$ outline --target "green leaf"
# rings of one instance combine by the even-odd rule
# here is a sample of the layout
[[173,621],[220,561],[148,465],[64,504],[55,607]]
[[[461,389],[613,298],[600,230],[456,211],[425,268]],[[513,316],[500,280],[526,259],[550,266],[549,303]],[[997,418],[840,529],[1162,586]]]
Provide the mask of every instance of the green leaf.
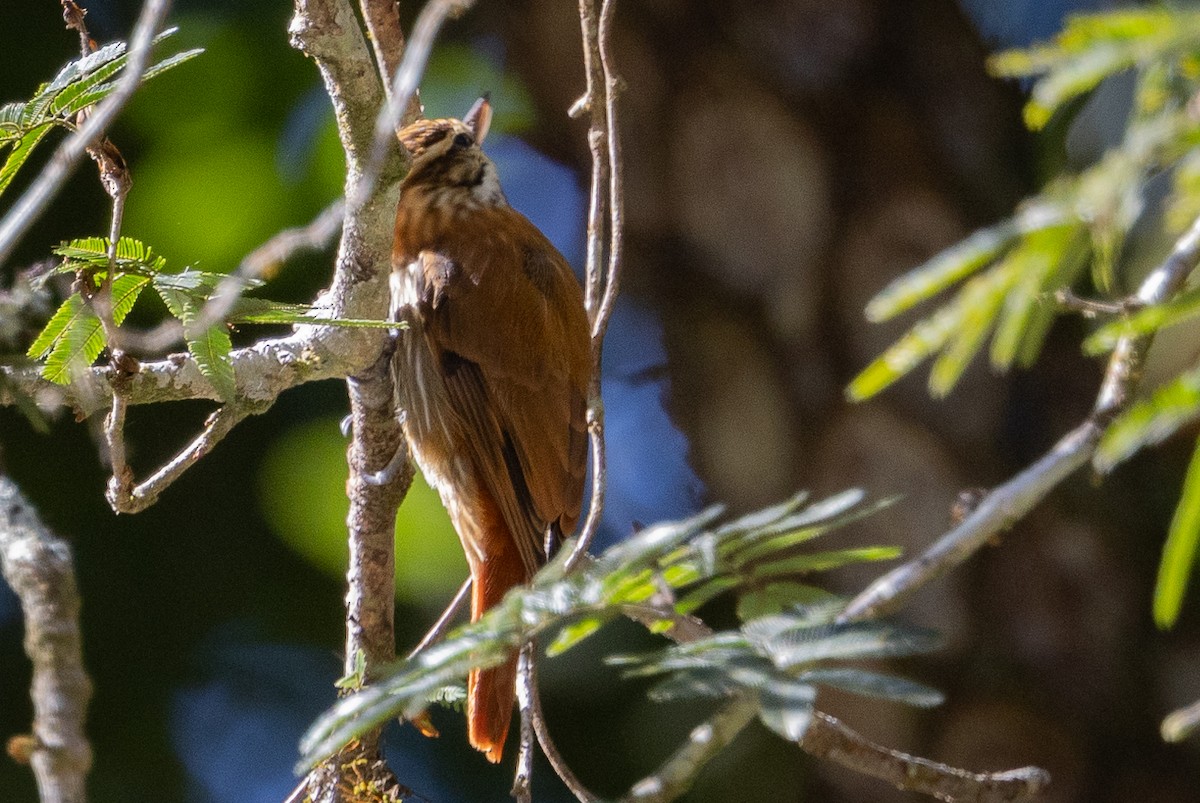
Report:
[[[68,273],[83,269],[107,271],[110,239],[102,237],[88,237],[65,242],[54,248],[53,252],[64,257],[64,262],[54,271],[58,273]],[[136,273],[150,278],[160,273],[166,268],[166,260],[141,241],[130,237],[120,237],[115,250],[115,267],[117,273]]]
[[874,396],[907,374],[931,355],[943,348],[960,326],[962,315],[961,310],[955,305],[948,305],[916,324],[913,328],[856,376],[847,387],[846,394],[851,401],[863,401]]
[[945,700],[941,692],[921,684],[901,678],[858,668],[820,668],[799,673],[797,681],[838,688],[859,695],[880,698],[924,708],[940,705]]
[[988,68],[995,76],[1016,77],[1046,74],[1034,84],[1031,98],[1025,109],[1025,120],[1031,129],[1041,128],[1063,104],[1091,90],[1107,77],[1135,65],[1167,58],[1172,50],[1195,47],[1196,17],[1176,10],[1142,9],[1071,16],[1054,42],[1023,50],[1006,51],[989,59]]
[[[79,293],[75,293],[64,302],[28,349],[27,356],[37,359],[45,358],[43,377],[60,385],[69,383],[77,372],[91,365],[105,345],[104,331],[100,320],[89,305],[85,303]],[[113,323],[121,324],[149,280],[135,275],[124,275],[116,278],[112,284]]]
[[171,314],[186,325],[192,321],[223,277],[219,274],[187,269],[181,272],[169,274],[159,273],[153,277],[154,286]]
[[743,533],[770,525],[791,514],[801,509],[810,498],[810,493],[802,490],[786,501],[740,517],[718,527],[715,533],[718,537]]
[[1200,536],[1200,440],[1198,440],[1185,478],[1181,496],[1174,514],[1163,551],[1154,593],[1153,610],[1156,623],[1162,629],[1171,628],[1177,621],[1187,589],[1189,579],[1195,568]]
[[1096,470],[1104,475],[1145,446],[1154,444],[1166,439],[1184,425],[1200,417],[1200,365],[1183,373],[1159,389],[1148,399],[1140,401],[1118,418],[1103,435],[1093,462]]
[[895,559],[901,555],[902,551],[899,547],[878,547],[871,547],[833,551],[810,553],[759,562],[755,564],[749,575],[750,581],[757,581],[789,575],[797,575],[821,571],[827,571],[851,564]]
[[118,276],[113,282],[112,289],[113,319],[115,324],[120,325],[131,310],[140,294],[149,282],[149,278],[130,274]]
[[92,364],[104,347],[103,329],[100,320],[78,294],[73,294],[63,305],[55,317],[62,313],[65,319],[60,336],[56,338],[52,349],[46,359],[43,371],[44,378],[57,384],[68,384],[74,379],[75,375]]
[[31,128],[20,138],[0,169],[0,194],[7,188],[15,176],[17,172],[29,157],[37,143],[51,130],[52,125],[47,123]]
[[[51,109],[54,113],[70,116],[87,107],[98,103],[114,91],[119,83],[119,79],[105,82],[102,78],[97,80],[99,71],[65,89],[56,97]],[[142,83],[203,53],[203,49],[193,49],[176,54],[150,67],[143,73]],[[106,72],[116,72],[111,67],[121,68],[125,65],[123,59],[105,68]]]
[[1081,227],[1077,224],[1069,223],[1032,233],[1023,239],[1020,245],[1009,253],[1004,267],[1013,272],[1013,283],[1009,285],[991,349],[991,359],[994,366],[1002,370],[1009,368],[1015,360],[1037,307],[1044,304],[1043,297],[1048,290],[1057,289],[1059,281],[1063,278],[1061,269],[1069,262],[1075,270],[1082,269],[1082,261],[1067,258],[1074,246],[1082,246]]
[[264,299],[242,298],[237,301],[227,318],[228,322],[235,324],[275,324],[288,325],[331,326],[346,328],[363,328],[392,329],[407,328],[406,323],[384,320],[329,318],[321,317],[318,309],[311,306],[268,301]]
[[694,700],[698,698],[717,698],[726,697],[738,690],[738,686],[718,670],[698,670],[676,672],[657,683],[647,690],[647,697],[654,702],[671,702],[681,700]]
[[687,615],[693,614],[705,604],[720,595],[737,587],[740,581],[737,577],[731,576],[713,578],[682,596],[676,604],[676,609],[679,613]]
[[886,321],[934,295],[990,263],[1018,236],[1019,229],[1013,222],[1006,222],[977,231],[956,245],[941,252],[926,263],[894,280],[870,301],[866,308],[866,317],[873,322]]
[[760,718],[764,725],[789,741],[797,742],[802,739],[812,721],[816,692],[815,687],[798,684],[784,692],[776,689],[759,693]]
[[26,104],[22,102],[11,102],[0,107],[0,148],[20,139],[25,129],[21,122],[23,118]]
[[79,294],[75,294],[62,303],[27,350],[26,355],[34,359],[42,359],[48,354],[67,329],[78,321],[87,312]]
[[547,655],[551,657],[557,656],[568,650],[599,630],[603,625],[605,620],[599,617],[592,616],[568,625],[559,630],[557,635],[546,651]]
[[983,275],[972,280],[965,285],[954,304],[962,310],[961,319],[955,335],[932,366],[929,381],[930,392],[936,397],[944,397],[953,389],[991,330],[1007,293],[1019,276],[1017,263],[1007,257],[1002,263]]
[[817,627],[801,626],[790,628],[761,642],[762,647],[777,667],[787,669],[830,659],[851,659],[893,657],[931,651],[937,646],[937,639],[931,632],[912,629],[902,629],[889,625],[871,622],[861,623],[831,624]]
[[1133,65],[1137,54],[1127,47],[1099,45],[1081,54],[1070,62],[1055,69],[1045,77],[1035,83],[1030,99],[1025,106],[1023,115],[1027,127],[1036,131],[1044,127],[1054,113],[1067,102],[1093,89],[1104,79]]
[[232,344],[225,322],[221,322],[203,329],[198,329],[195,324],[196,319],[212,292],[225,275],[188,269],[179,273],[171,274],[159,273],[153,276],[153,285],[171,314],[182,322],[188,350],[195,360],[200,371],[206,377],[223,400],[231,401],[237,393],[231,356]]
[[835,596],[817,587],[795,582],[770,582],[760,588],[754,589],[739,596],[736,609],[739,620],[744,622],[762,617],[779,613],[798,604],[808,605],[833,600]]
[[236,387],[231,356],[232,350],[232,343],[225,324],[219,323],[197,333],[191,332],[185,322],[185,337],[188,349],[201,372],[209,381],[224,401],[231,401],[236,396]]

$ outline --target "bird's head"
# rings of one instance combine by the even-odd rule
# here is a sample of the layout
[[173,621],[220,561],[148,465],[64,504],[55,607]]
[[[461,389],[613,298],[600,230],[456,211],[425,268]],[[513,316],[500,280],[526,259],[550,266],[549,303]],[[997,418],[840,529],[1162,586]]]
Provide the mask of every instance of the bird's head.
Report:
[[413,161],[403,184],[404,190],[417,189],[429,193],[466,193],[479,204],[505,203],[494,166],[480,147],[488,131],[492,114],[489,101],[484,96],[476,102],[462,120],[452,119],[419,120],[401,130],[398,137]]

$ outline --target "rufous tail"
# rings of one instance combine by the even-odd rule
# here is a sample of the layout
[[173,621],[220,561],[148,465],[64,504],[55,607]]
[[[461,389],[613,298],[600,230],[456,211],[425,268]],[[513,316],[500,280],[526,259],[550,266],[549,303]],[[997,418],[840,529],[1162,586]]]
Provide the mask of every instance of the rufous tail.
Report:
[[[517,658],[515,654],[503,664],[483,670],[473,670],[468,677],[468,735],[470,744],[485,754],[490,763],[498,763],[501,759],[514,705]],[[524,564],[506,527],[491,528],[488,535],[492,543],[485,544],[483,561],[473,566],[472,621],[476,621],[489,609],[501,601],[508,590],[527,581]]]

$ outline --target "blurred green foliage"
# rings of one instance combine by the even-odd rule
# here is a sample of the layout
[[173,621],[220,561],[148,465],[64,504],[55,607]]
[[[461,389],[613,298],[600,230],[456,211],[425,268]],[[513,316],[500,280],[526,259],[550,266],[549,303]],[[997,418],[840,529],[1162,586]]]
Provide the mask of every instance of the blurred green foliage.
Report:
[[[337,418],[320,418],[290,428],[274,441],[264,456],[259,479],[259,493],[267,520],[278,537],[305,559],[333,577],[343,578],[347,567],[346,521],[349,505],[345,492],[347,441],[341,436]],[[467,576],[467,566],[457,537],[437,494],[418,473],[401,509],[396,526],[396,594],[404,603],[435,608],[450,596]]]

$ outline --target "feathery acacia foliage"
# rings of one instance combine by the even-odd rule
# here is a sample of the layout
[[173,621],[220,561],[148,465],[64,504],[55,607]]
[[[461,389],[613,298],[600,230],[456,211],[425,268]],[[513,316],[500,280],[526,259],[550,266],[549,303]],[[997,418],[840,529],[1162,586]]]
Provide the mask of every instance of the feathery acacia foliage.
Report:
[[[1166,172],[1172,180],[1156,222],[1168,236],[1177,236],[1200,215],[1200,126],[1194,103],[1200,88],[1200,12],[1175,8],[1155,8],[1073,16],[1053,42],[995,55],[989,65],[997,76],[1034,78],[1024,117],[1029,128],[1042,129],[1053,117],[1070,115],[1081,107],[1080,101],[1103,81],[1119,73],[1133,72],[1131,107],[1122,142],[1080,173],[1054,177],[1040,194],[1026,201],[1012,218],[978,232],[893,282],[869,303],[866,316],[875,322],[889,319],[961,282],[957,294],[918,322],[851,382],[846,393],[858,401],[875,395],[926,360],[933,359],[928,387],[935,396],[948,395],[989,336],[991,364],[998,370],[1035,363],[1050,326],[1062,309],[1055,296],[1081,283],[1090,264],[1090,286],[1101,295],[1118,299],[1113,308],[1127,311],[1099,328],[1083,344],[1091,356],[1112,351],[1122,338],[1151,336],[1161,329],[1195,320],[1200,313],[1200,291],[1193,287],[1168,303],[1138,310],[1138,302],[1119,299],[1116,275],[1132,226],[1146,218],[1149,179]],[[1200,416],[1200,366],[1194,366],[1124,412],[1106,431],[1094,460],[1103,473],[1144,447],[1161,441]],[[1200,464],[1194,460],[1165,550],[1155,601],[1156,621],[1168,627],[1179,615],[1190,567],[1195,559],[1200,518],[1186,512],[1200,508]]]
[[[188,269],[168,273],[165,259],[137,240],[123,236],[117,243],[112,268],[112,322],[119,326],[146,287],[152,286],[174,318],[181,323],[187,348],[201,371],[225,401],[235,396],[235,388],[228,325],[240,323],[325,325],[355,327],[395,327],[393,322],[322,318],[315,307],[239,297],[222,320],[206,324],[201,313],[226,278],[225,274]],[[91,365],[107,344],[101,320],[89,302],[105,281],[109,268],[109,239],[92,237],[61,244],[53,251],[64,259],[51,273],[77,273],[80,288],[65,300],[29,348],[26,356],[44,360],[43,376],[59,384],[69,383],[77,372]],[[252,279],[239,279],[239,289],[250,289],[262,283]]]
[[[415,718],[433,701],[462,698],[444,687],[461,682],[471,667],[497,665],[530,638],[546,638],[552,656],[575,646],[613,618],[629,614],[680,642],[655,653],[610,659],[629,668],[627,674],[662,676],[651,692],[652,699],[747,696],[754,701],[763,724],[792,741],[801,739],[812,716],[818,686],[834,686],[856,693],[925,706],[939,703],[940,694],[919,684],[838,662],[912,654],[932,649],[936,642],[930,633],[883,623],[834,624],[843,601],[801,581],[805,575],[850,563],[894,558],[899,550],[882,547],[827,552],[811,552],[809,541],[887,504],[862,504],[863,492],[852,490],[808,505],[804,494],[763,511],[722,523],[716,507],[688,520],[654,524],[565,576],[562,569],[570,541],[527,588],[517,588],[477,622],[463,627],[334,706],[313,725],[302,743],[302,768],[308,768],[363,733],[395,717]],[[715,634],[691,618],[703,603],[725,593],[737,597],[742,626]],[[703,632],[684,637],[684,630]]]
[[[75,129],[77,115],[115,90],[127,61],[125,42],[114,42],[64,66],[52,80],[41,85],[29,101],[9,103],[0,107],[0,155],[8,149],[8,155],[0,169],[0,194],[4,191],[40,142],[55,127]],[[151,66],[143,73],[142,80],[147,80],[200,54],[203,50],[193,49],[175,54]],[[174,33],[177,29],[171,27],[155,39],[156,44]]]

